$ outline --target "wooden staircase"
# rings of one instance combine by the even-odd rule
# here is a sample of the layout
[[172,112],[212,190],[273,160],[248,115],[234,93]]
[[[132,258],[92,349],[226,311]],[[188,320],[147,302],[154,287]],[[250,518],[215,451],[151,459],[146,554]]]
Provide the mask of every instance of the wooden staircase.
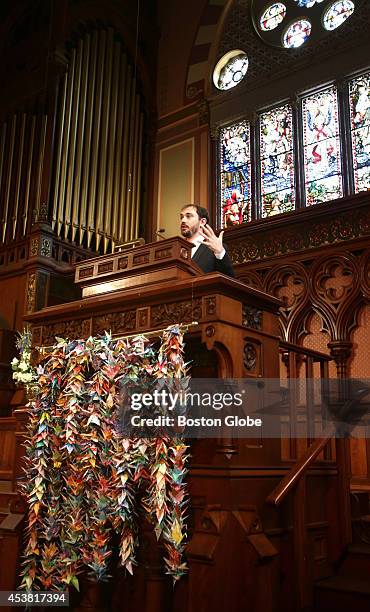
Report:
[[352,510],[353,542],[349,544],[345,553],[336,565],[334,574],[322,580],[317,581],[314,586],[314,612],[322,612],[332,610],[339,612],[348,612],[352,610],[359,612],[369,612],[370,606],[370,499],[368,490],[352,490],[351,500]]

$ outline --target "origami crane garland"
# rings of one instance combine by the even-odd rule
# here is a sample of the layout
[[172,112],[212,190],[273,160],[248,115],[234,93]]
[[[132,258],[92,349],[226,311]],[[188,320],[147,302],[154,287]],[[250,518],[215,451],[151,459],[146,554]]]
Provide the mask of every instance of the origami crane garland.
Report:
[[[38,368],[38,392],[35,402],[30,406],[26,452],[25,476],[22,486],[29,508],[27,532],[28,539],[24,556],[21,589],[61,589],[70,584],[79,589],[78,577],[87,566],[92,578],[105,581],[109,576],[109,563],[112,550],[111,537],[114,531],[119,535],[119,552],[121,565],[132,574],[138,543],[138,510],[143,508],[154,527],[157,538],[163,540],[166,551],[165,561],[167,572],[176,582],[187,569],[182,559],[186,534],[184,520],[186,496],[184,480],[186,472],[187,447],[180,436],[174,438],[164,435],[158,438],[126,438],[115,426],[119,413],[123,386],[126,393],[138,379],[148,388],[162,380],[172,387],[180,388],[187,384],[186,367],[183,356],[183,338],[179,327],[175,326],[164,332],[158,356],[145,337],[139,336],[129,341],[113,340],[108,333],[103,337],[72,341],[60,339]],[[144,487],[147,494],[139,495]]]

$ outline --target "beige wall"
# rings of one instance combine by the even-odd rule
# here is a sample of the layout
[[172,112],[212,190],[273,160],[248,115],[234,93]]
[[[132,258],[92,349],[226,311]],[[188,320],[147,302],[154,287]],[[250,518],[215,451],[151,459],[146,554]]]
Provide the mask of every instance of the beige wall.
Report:
[[194,137],[183,141],[161,149],[159,153],[158,209],[157,222],[157,230],[164,229],[164,236],[169,237],[179,233],[179,212],[184,203],[194,203]]

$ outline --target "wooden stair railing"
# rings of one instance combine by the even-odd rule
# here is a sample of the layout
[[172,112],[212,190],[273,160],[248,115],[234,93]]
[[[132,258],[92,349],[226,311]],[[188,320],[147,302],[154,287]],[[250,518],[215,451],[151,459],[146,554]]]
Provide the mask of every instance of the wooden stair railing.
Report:
[[[304,454],[289,471],[266,499],[267,504],[279,505],[290,491],[292,491],[302,477],[304,477],[308,469],[320,453],[331,440],[337,431],[337,428],[334,422],[330,422],[325,429],[323,437],[319,438],[309,446]],[[370,388],[365,387],[357,392],[355,397],[344,403],[340,413],[341,420],[345,421],[356,406],[370,394]],[[348,425],[348,433],[356,426],[356,422]]]
[[271,493],[266,497],[266,502],[273,505],[278,506],[285,498],[298,484],[316,458],[331,440],[335,432],[335,428],[334,424],[330,424],[325,431],[325,436],[316,440],[314,443],[309,446],[306,452],[284,477]]
[[[308,557],[307,538],[306,503],[306,473],[318,456],[327,446],[337,432],[336,422],[332,421],[324,429],[323,436],[311,444],[303,455],[292,467],[266,499],[267,503],[278,507],[290,492],[293,496],[293,523],[294,557],[297,576],[296,590],[297,610],[311,610],[313,598],[313,585],[309,584],[307,566]],[[370,395],[370,388],[364,387],[356,392],[355,397],[343,402],[339,414],[340,420],[345,422],[361,401]],[[340,473],[343,466],[344,457],[338,452],[341,448],[338,444],[336,457],[338,474]],[[356,426],[356,422],[348,424],[347,435]],[[362,408],[362,414],[368,411],[368,404]]]

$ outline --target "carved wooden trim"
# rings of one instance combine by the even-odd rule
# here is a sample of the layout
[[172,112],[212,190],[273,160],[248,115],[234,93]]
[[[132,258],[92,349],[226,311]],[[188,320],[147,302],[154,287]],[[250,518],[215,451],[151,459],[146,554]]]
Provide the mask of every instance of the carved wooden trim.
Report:
[[78,320],[74,320],[45,325],[42,328],[42,344],[45,346],[50,346],[55,344],[55,337],[61,337],[71,339],[85,338],[91,335],[91,319],[79,319]]
[[352,332],[358,325],[358,317],[363,305],[369,302],[370,294],[370,249],[365,249],[362,242],[358,246],[354,243],[351,250],[338,249],[338,246],[327,247],[326,252],[317,259],[313,259],[309,249],[297,262],[295,255],[290,254],[280,259],[279,265],[271,265],[271,263],[251,262],[241,268],[240,278],[254,278],[253,285],[260,284],[263,290],[282,300],[284,304],[280,309],[279,323],[282,338],[293,343],[300,343],[309,332],[307,322],[314,312],[318,313],[322,321],[323,329],[328,334],[332,342],[350,342]]
[[151,307],[151,326],[155,327],[168,325],[172,323],[187,322],[196,321],[202,319],[202,302],[201,298],[196,298],[196,299],[156,305]]
[[326,209],[318,205],[316,218],[312,218],[313,214],[312,210],[306,209],[293,212],[289,218],[282,219],[283,215],[279,215],[280,219],[262,220],[251,225],[247,224],[238,228],[234,228],[225,234],[230,255],[235,266],[253,261],[261,261],[267,258],[280,257],[295,253],[302,253],[309,250],[359,239],[370,235],[370,214],[367,196],[353,197],[353,207],[361,200],[361,205],[358,209],[341,211],[351,200],[342,202],[333,219],[334,204],[325,204]]
[[263,313],[260,309],[250,306],[246,304],[242,304],[242,323],[243,327],[249,328],[257,330],[262,330],[262,321]]
[[257,351],[255,346],[250,342],[246,342],[244,346],[243,353],[243,363],[245,368],[248,372],[252,372],[256,370],[257,366]]

